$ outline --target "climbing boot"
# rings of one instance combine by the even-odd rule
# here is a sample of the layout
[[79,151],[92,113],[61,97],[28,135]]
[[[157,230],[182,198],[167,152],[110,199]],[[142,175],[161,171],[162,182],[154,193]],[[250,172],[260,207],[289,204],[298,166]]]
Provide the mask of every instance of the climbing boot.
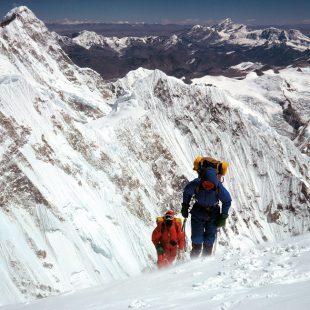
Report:
[[202,244],[192,244],[192,249],[190,255],[190,257],[191,259],[199,257],[200,254],[202,249]]
[[210,256],[212,255],[213,245],[209,245],[205,244],[203,246],[202,256]]

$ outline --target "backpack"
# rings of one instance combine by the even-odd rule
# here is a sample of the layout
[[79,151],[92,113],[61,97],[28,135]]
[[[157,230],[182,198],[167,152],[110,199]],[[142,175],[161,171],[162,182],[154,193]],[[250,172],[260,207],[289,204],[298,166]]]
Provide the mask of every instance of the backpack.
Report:
[[[179,229],[178,225],[175,224],[179,223],[182,228],[182,219],[180,218],[174,218],[175,220],[174,224],[176,229],[177,233],[179,233]],[[164,223],[164,217],[162,216],[158,217],[156,219],[156,224],[159,225],[163,223]],[[164,228],[162,225],[162,229]]]
[[207,168],[210,167],[215,169],[218,178],[222,183],[222,178],[226,175],[228,168],[228,163],[225,161],[220,161],[215,159],[211,157],[202,157],[199,164],[198,172],[200,173]]
[[[217,199],[219,195],[219,191],[218,182],[219,182],[223,183],[224,179],[223,177],[226,175],[228,168],[228,163],[224,161],[220,161],[210,157],[197,157],[194,163],[194,166],[196,161],[196,165],[197,169],[195,169],[198,173],[201,179],[200,183],[197,187],[195,192],[197,193],[201,190],[205,190],[209,191],[211,190],[216,191]],[[208,168],[212,168],[214,169],[217,180],[213,182],[210,180],[210,174],[212,174],[212,171],[208,170]],[[197,163],[197,158],[199,162]],[[217,182],[216,185],[214,182]],[[206,175],[208,172],[208,176]],[[215,176],[213,176],[213,180],[214,178]]]
[[[164,222],[164,217],[162,216],[158,217],[157,216],[156,221],[157,225],[160,223]],[[173,218],[177,221],[174,222],[179,223],[182,227],[182,219],[180,218]]]

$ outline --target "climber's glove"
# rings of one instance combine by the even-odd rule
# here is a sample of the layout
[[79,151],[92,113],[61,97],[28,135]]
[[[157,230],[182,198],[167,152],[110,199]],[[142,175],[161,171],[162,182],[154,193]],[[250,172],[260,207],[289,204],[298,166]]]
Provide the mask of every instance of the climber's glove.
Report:
[[156,247],[157,254],[159,255],[163,255],[164,253],[164,249],[162,245],[160,244],[159,243]]
[[170,240],[170,245],[175,246],[177,245],[177,241],[173,240]]
[[189,213],[188,211],[189,207],[189,204],[185,203],[180,204],[182,205],[181,213],[184,218],[187,218]]
[[227,217],[228,219],[228,214],[225,214],[223,213],[219,215],[217,219],[216,225],[218,226],[216,227],[224,227],[226,223]]

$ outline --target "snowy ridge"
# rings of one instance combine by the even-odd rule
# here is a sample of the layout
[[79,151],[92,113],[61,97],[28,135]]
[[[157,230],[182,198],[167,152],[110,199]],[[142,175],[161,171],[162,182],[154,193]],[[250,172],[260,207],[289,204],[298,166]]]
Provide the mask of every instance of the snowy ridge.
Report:
[[261,63],[243,62],[241,63],[237,64],[239,65],[231,66],[230,68],[242,71],[248,71],[246,70],[254,71],[254,69],[259,69],[263,66],[262,65]]
[[[1,153],[1,204],[0,261],[2,280],[0,286],[0,304],[36,298],[75,288],[91,286],[137,273],[148,265],[146,256],[151,249],[151,245],[146,253],[141,253],[139,240],[149,237],[149,233],[145,236],[135,227],[134,220],[124,223],[131,215],[121,208],[122,196],[104,172],[109,159],[96,145],[98,137],[92,131],[83,129],[88,121],[101,117],[111,110],[105,101],[110,93],[107,86],[95,72],[75,67],[39,20],[33,19],[30,25],[26,22],[34,15],[26,7],[15,9],[8,15],[16,17],[0,29],[0,41],[1,57],[0,61]],[[127,257],[131,251],[140,253],[141,261],[130,261]],[[119,239],[129,241],[120,248],[114,248]],[[130,238],[137,241],[136,246],[130,247]],[[115,182],[122,181],[115,175]]]
[[283,44],[289,46],[294,49],[302,51],[307,51],[310,47],[310,38],[300,32],[299,30],[293,29],[286,30],[273,27],[255,30],[251,30],[247,25],[234,23],[230,18],[228,18],[212,26],[195,25],[188,31],[181,33],[172,35],[168,38],[164,37],[149,36],[145,37],[124,37],[120,38],[114,37],[106,37],[98,34],[92,31],[81,31],[73,40],[73,42],[82,46],[87,49],[95,45],[106,47],[108,46],[118,52],[129,47],[133,44],[145,44],[159,43],[165,46],[174,46],[177,42],[182,42],[182,38],[191,39],[191,43],[199,43],[208,42],[211,44],[225,43],[230,44],[252,46],[257,46],[279,44]]
[[119,53],[121,53],[122,50],[127,48],[134,43],[137,44],[144,44],[151,43],[157,37],[148,36],[150,37],[125,37],[121,38],[113,37],[105,37],[94,32],[84,30],[79,35],[72,39],[73,42],[87,49],[88,49],[95,45],[109,47]]
[[[125,278],[153,268],[156,256],[150,237],[157,215],[170,207],[178,213],[182,190],[187,180],[193,178],[192,161],[199,153],[227,160],[230,164],[230,170],[225,182],[234,199],[228,225],[221,235],[218,248],[223,252],[227,246],[235,248],[242,244],[247,247],[304,233],[310,228],[309,213],[309,158],[301,153],[291,140],[278,133],[270,124],[264,112],[214,86],[184,84],[181,80],[170,77],[158,70],[153,71],[140,68],[112,84],[107,84],[93,71],[74,66],[57,43],[54,36],[35,18],[30,25],[26,22],[34,14],[24,6],[12,11],[8,16],[16,16],[5,20],[0,29],[0,159],[1,163],[0,238],[0,268],[3,281],[0,282],[0,305],[34,299]],[[296,81],[293,86],[299,89],[298,77],[308,73],[295,71]],[[283,76],[292,74],[284,71]]]
[[307,51],[310,47],[310,39],[297,30],[291,29],[287,31],[271,27],[266,29],[256,30],[249,30],[246,25],[233,23],[231,19],[229,18],[211,27],[196,25],[188,32],[188,36],[195,36],[196,39],[201,42],[207,40],[214,43],[224,42],[238,45],[261,46],[267,44],[284,44],[300,51]]
[[80,97],[80,92],[89,97],[88,104],[96,109],[102,110],[101,113],[109,112],[109,108],[102,103],[106,95],[106,85],[97,73],[89,69],[81,69],[73,64],[41,21],[37,19],[31,11],[26,7],[19,7],[8,13],[4,19],[5,26],[0,28],[0,46],[1,56],[5,58],[15,66],[20,74],[30,83],[42,87],[48,88],[69,99],[77,101],[84,101]]
[[184,36],[188,39],[190,38],[193,43],[198,42],[202,43],[207,41],[211,44],[225,43],[238,45],[255,46],[262,46],[268,44],[284,44],[300,51],[307,51],[310,47],[310,38],[303,34],[298,30],[290,29],[288,31],[271,27],[269,28],[257,30],[249,30],[246,25],[233,23],[231,19],[229,18],[211,27],[207,26],[195,25],[187,32],[178,36],[174,34],[168,38],[160,38],[152,36],[146,37],[125,37],[121,38],[113,37],[105,37],[94,32],[90,31],[81,31],[78,36],[72,39],[73,42],[88,49],[95,45],[103,47],[109,47],[119,53],[123,50],[129,48],[133,44],[137,44],[150,45],[157,42],[161,42],[165,48],[171,47],[182,41],[182,37]]
[[[296,68],[288,68],[276,73],[272,70],[265,71],[263,75],[259,76],[253,72],[249,73],[244,80],[232,79],[224,77],[214,77],[208,76],[192,80],[197,84],[212,84],[226,91],[237,100],[243,102],[250,108],[259,112],[269,124],[270,126],[274,128],[282,135],[286,136],[295,141],[296,146],[298,146],[303,153],[310,155],[310,140],[308,128],[309,127],[310,109],[309,105],[310,97],[309,69],[307,68],[297,70]],[[247,63],[243,63],[236,66],[239,69],[245,70],[249,67],[255,67],[259,64]]]

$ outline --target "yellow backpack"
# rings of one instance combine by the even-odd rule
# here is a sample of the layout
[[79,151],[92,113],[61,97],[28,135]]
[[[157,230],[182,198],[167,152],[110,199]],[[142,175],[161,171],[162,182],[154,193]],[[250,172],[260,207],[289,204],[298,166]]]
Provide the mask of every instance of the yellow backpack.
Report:
[[[164,218],[162,215],[161,217],[157,217],[156,219],[156,223],[157,225],[163,222],[164,222]],[[179,223],[182,227],[182,219],[180,218],[175,218],[176,222],[177,223]]]
[[228,168],[229,164],[225,161],[220,161],[215,159],[211,157],[207,157],[197,156],[194,161],[194,165],[193,170],[197,171],[198,172],[202,170],[204,168],[211,167],[216,169],[218,178],[221,180],[222,177],[226,175]]

